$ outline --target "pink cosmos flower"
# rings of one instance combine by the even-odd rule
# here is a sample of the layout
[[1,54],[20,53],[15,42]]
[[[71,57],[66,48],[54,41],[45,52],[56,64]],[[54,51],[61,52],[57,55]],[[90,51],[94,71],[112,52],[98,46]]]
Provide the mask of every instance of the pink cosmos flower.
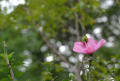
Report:
[[88,38],[88,42],[75,42],[74,44],[73,51],[79,53],[87,54],[91,54],[95,52],[106,43],[106,40],[102,39],[98,42],[97,41],[92,39],[93,38]]

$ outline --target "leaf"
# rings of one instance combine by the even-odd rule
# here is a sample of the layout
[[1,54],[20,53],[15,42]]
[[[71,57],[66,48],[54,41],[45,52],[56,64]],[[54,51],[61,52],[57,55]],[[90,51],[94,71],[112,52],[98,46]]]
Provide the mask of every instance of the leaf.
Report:
[[1,52],[0,57],[5,58],[5,54],[3,52],[2,54]]
[[8,56],[9,61],[12,57],[14,53],[15,52],[11,52]]

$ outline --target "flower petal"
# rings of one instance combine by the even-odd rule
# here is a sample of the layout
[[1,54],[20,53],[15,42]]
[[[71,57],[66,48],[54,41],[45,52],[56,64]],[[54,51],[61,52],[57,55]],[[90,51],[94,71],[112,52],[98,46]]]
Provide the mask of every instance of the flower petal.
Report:
[[96,50],[103,46],[106,42],[106,40],[102,39],[98,42],[98,43],[96,47]]
[[85,49],[85,50],[87,54],[91,54],[96,51],[93,47],[89,46]]
[[95,49],[96,45],[97,45],[97,41],[91,38],[88,38],[88,42],[87,43],[88,47],[90,47],[94,49]]
[[73,51],[79,53],[86,53],[85,48],[85,44],[82,42],[75,42],[74,44]]

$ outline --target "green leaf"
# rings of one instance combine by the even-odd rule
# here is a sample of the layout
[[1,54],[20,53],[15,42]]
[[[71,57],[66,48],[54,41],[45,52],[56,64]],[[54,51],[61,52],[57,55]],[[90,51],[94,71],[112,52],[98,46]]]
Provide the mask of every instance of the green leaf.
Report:
[[10,60],[13,56],[14,52],[10,52],[12,53],[8,54],[8,59]]

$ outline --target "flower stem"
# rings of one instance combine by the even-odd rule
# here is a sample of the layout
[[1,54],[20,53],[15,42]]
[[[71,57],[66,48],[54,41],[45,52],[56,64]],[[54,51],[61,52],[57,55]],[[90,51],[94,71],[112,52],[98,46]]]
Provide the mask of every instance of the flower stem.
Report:
[[88,81],[93,81],[91,80],[92,78],[91,68],[92,64],[92,54],[89,58],[89,70]]
[[89,60],[89,81],[91,81],[92,76],[91,69],[91,64],[92,60]]

